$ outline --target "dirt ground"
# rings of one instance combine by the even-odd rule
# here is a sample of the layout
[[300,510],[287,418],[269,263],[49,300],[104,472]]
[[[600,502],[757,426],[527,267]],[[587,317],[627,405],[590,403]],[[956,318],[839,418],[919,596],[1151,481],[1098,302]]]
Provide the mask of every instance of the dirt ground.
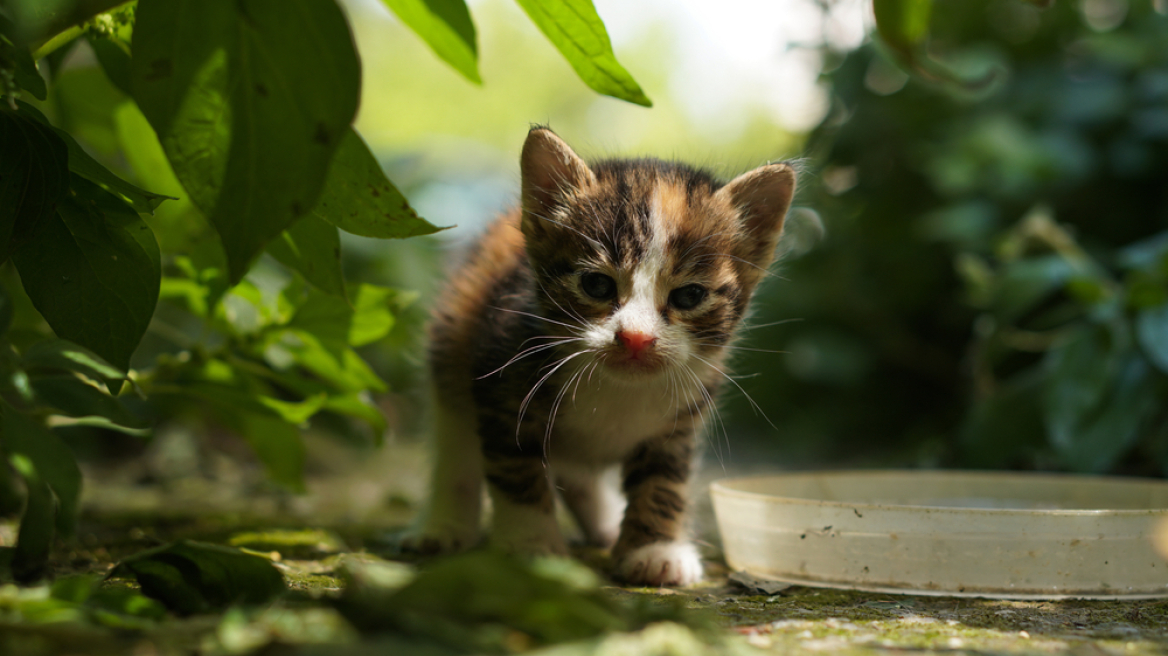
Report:
[[[394,533],[409,523],[424,494],[425,449],[415,441],[392,442],[379,450],[358,451],[324,440],[310,440],[309,494],[296,496],[275,491],[252,469],[238,464],[239,459],[199,448],[188,435],[159,435],[156,446],[131,464],[87,468],[83,518],[77,539],[54,558],[59,571],[101,574],[127,554],[183,537],[243,546],[272,556],[300,600],[328,599],[341,589],[337,563],[352,553],[414,562],[394,552]],[[1031,602],[910,596],[799,587],[761,589],[732,580],[720,554],[706,493],[700,493],[699,537],[707,563],[708,580],[689,589],[633,589],[609,585],[604,589],[619,597],[652,597],[683,604],[715,627],[716,638],[696,636],[690,629],[674,624],[653,625],[634,634],[612,635],[583,644],[553,646],[542,651],[559,654],[830,653],[863,654],[904,653],[1135,655],[1168,653],[1168,600]],[[241,620],[229,615],[180,619],[143,634],[101,632],[63,624],[53,628],[0,622],[0,652],[38,654],[284,653],[358,655],[401,651],[391,643],[362,641],[324,606],[310,604],[287,604]],[[716,463],[706,465],[700,490],[713,478],[742,472]],[[576,555],[603,575],[608,559],[602,554],[579,550]],[[11,544],[15,525],[0,525],[0,544]],[[449,653],[415,645],[400,653]],[[14,589],[0,587],[0,612]]]

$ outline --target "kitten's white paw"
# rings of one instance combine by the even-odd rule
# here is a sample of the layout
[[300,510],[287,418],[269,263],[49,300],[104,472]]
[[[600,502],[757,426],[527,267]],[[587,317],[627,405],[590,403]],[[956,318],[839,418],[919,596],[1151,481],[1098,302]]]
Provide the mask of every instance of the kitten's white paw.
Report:
[[455,553],[469,549],[477,545],[480,539],[479,530],[471,528],[446,524],[427,525],[411,527],[402,536],[399,543],[400,549],[405,552],[431,555]]
[[637,585],[662,586],[685,586],[701,581],[703,574],[703,568],[699,554],[695,546],[691,542],[678,541],[653,543],[633,550],[621,557],[617,565],[617,574],[626,582]]

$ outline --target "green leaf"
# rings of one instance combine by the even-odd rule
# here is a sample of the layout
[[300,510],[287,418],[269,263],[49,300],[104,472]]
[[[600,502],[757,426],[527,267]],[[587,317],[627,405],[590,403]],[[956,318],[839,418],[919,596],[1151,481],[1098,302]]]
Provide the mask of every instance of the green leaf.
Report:
[[1002,322],[1011,323],[1015,321],[1069,281],[1076,273],[1075,267],[1063,257],[1056,255],[1045,256],[1014,261],[1007,264],[993,286],[992,311]]
[[113,569],[109,577],[136,579],[147,596],[159,600],[169,608],[181,614],[199,613],[222,609],[234,604],[264,604],[284,592],[285,585],[281,574],[267,559],[224,546],[184,540],[162,547],[142,552],[124,560]]
[[179,180],[222,237],[232,282],[238,282],[267,243],[316,206],[332,157],[354,117],[360,89],[359,62],[344,15],[333,0],[142,0],[138,5],[132,65],[135,100],[156,131]]
[[[36,63],[29,50],[17,45],[13,45],[5,39],[0,36],[0,62],[9,59],[14,65],[13,80],[20,89],[27,91],[37,99],[43,101],[47,99],[47,86],[37,67]],[[7,31],[0,30],[0,34]]]
[[132,415],[119,400],[109,394],[106,390],[87,383],[74,375],[43,375],[30,377],[30,385],[36,396],[43,404],[71,417],[103,417],[118,425],[139,429],[148,427],[148,423]]
[[12,323],[14,309],[12,299],[7,290],[0,284],[0,335],[7,333]]
[[10,459],[19,458],[23,464],[17,468],[27,481],[31,475],[50,487],[60,507],[55,519],[56,530],[67,536],[73,532],[81,486],[81,475],[72,452],[57,435],[35,419],[0,401],[2,444]]
[[289,359],[344,393],[355,393],[367,390],[384,391],[388,389],[386,384],[353,349],[342,342],[321,339],[306,330],[290,328],[268,334],[264,356],[270,361]]
[[1106,472],[1138,440],[1141,427],[1157,406],[1157,395],[1151,379],[1151,367],[1131,347],[1121,328],[1108,329],[1099,325],[1081,329],[1068,344],[1049,352],[1044,362],[1046,381],[1043,400],[1045,421],[1050,442],[1066,465],[1075,471]]
[[291,328],[303,329],[324,340],[356,347],[366,345],[384,337],[394,326],[393,310],[397,297],[396,290],[369,284],[362,284],[357,288],[351,307],[340,298],[312,292],[287,325]]
[[873,8],[878,31],[884,42],[897,51],[912,51],[923,42],[928,32],[933,0],[873,0]]
[[1144,310],[1137,315],[1136,322],[1136,328],[1139,344],[1150,361],[1163,372],[1168,373],[1168,302],[1157,307]]
[[436,233],[443,229],[434,226],[417,215],[400,192],[386,176],[377,160],[359,135],[350,128],[342,138],[341,144],[330,167],[323,192],[312,213],[349,233],[373,238],[402,238]]
[[1008,468],[1027,461],[1027,456],[1040,450],[1045,441],[1045,433],[1041,404],[1044,378],[1041,368],[1033,368],[1017,375],[1004,383],[988,397],[974,404],[961,429],[961,462],[977,468]]
[[160,254],[152,232],[133,209],[92,183],[74,175],[71,182],[76,195],[59,204],[57,214],[42,221],[26,246],[14,254],[13,258],[30,299],[58,336],[84,346],[122,370],[128,370],[130,357],[148,326],[157,302],[161,272]]
[[346,294],[341,262],[341,244],[337,228],[314,215],[308,215],[299,220],[277,238],[268,244],[268,252],[281,263],[298,272],[309,282],[322,292],[344,298]]
[[106,36],[97,36],[92,33],[88,33],[85,38],[92,49],[99,63],[112,84],[125,94],[132,95],[130,44],[123,40],[112,35]]
[[4,153],[0,161],[0,261],[7,259],[12,249],[17,248],[38,225],[52,215],[57,205],[66,194],[69,184],[67,145],[46,126],[25,116],[23,103],[21,113],[0,109],[0,152]]
[[295,493],[302,493],[306,491],[304,483],[304,467],[306,460],[305,447],[299,431],[295,426],[285,421],[264,414],[249,412],[240,412],[237,417],[229,421],[256,453],[271,480]]
[[23,352],[20,362],[22,368],[30,371],[45,370],[71,371],[83,374],[91,378],[118,380],[125,378],[125,372],[114,367],[92,351],[66,340],[60,339],[48,339],[34,343]]
[[477,84],[482,84],[477,67],[477,50],[475,28],[465,3],[461,0],[382,0],[398,17],[429,45],[436,54],[469,80]]
[[70,171],[99,185],[111,192],[119,195],[132,204],[137,212],[151,214],[163,200],[176,200],[172,197],[146,191],[119,177],[89,155],[69,133],[52,126],[44,115],[31,106],[21,103],[21,111],[29,114],[52,130],[65,143],[68,153],[68,167]]
[[516,0],[535,24],[562,54],[585,84],[597,92],[648,107],[653,105],[637,83],[615,58],[605,27],[590,0]]
[[35,470],[17,456],[11,456],[10,463],[25,479],[25,505],[18,529],[17,539],[11,563],[12,578],[19,582],[27,583],[43,578],[47,572],[47,563],[55,532],[54,527],[58,510],[50,486],[38,477]]

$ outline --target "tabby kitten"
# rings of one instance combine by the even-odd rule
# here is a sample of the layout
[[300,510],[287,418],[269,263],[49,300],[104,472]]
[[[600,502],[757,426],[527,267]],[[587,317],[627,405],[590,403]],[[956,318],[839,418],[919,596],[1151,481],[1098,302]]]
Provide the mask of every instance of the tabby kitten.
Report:
[[[556,488],[590,543],[611,548],[618,577],[637,585],[686,585],[702,579],[702,561],[687,535],[688,486],[697,439],[726,374],[727,347],[745,313],[750,296],[772,260],[795,185],[795,172],[785,164],[766,165],[723,184],[704,171],[655,159],[609,160],[588,165],[549,129],[537,127],[530,131],[521,155],[522,207],[495,220],[453,277],[434,310],[429,357],[436,414],[436,450],[429,507],[402,546],[427,553],[471,548],[480,538],[481,487],[485,478],[493,504],[493,542],[519,553],[564,554],[567,550],[554,515]],[[624,498],[609,479],[618,469]]]

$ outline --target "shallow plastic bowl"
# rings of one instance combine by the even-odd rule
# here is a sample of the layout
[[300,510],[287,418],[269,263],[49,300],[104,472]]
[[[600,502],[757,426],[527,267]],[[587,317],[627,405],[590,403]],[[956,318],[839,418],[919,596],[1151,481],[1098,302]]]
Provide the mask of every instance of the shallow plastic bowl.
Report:
[[927,471],[844,471],[788,474],[717,481],[710,488],[727,561],[733,570],[743,570],[757,577],[799,584],[895,593],[1023,599],[1168,597],[1168,561],[1157,554],[1152,540],[1158,523],[1168,518],[1168,482],[1068,475]]

